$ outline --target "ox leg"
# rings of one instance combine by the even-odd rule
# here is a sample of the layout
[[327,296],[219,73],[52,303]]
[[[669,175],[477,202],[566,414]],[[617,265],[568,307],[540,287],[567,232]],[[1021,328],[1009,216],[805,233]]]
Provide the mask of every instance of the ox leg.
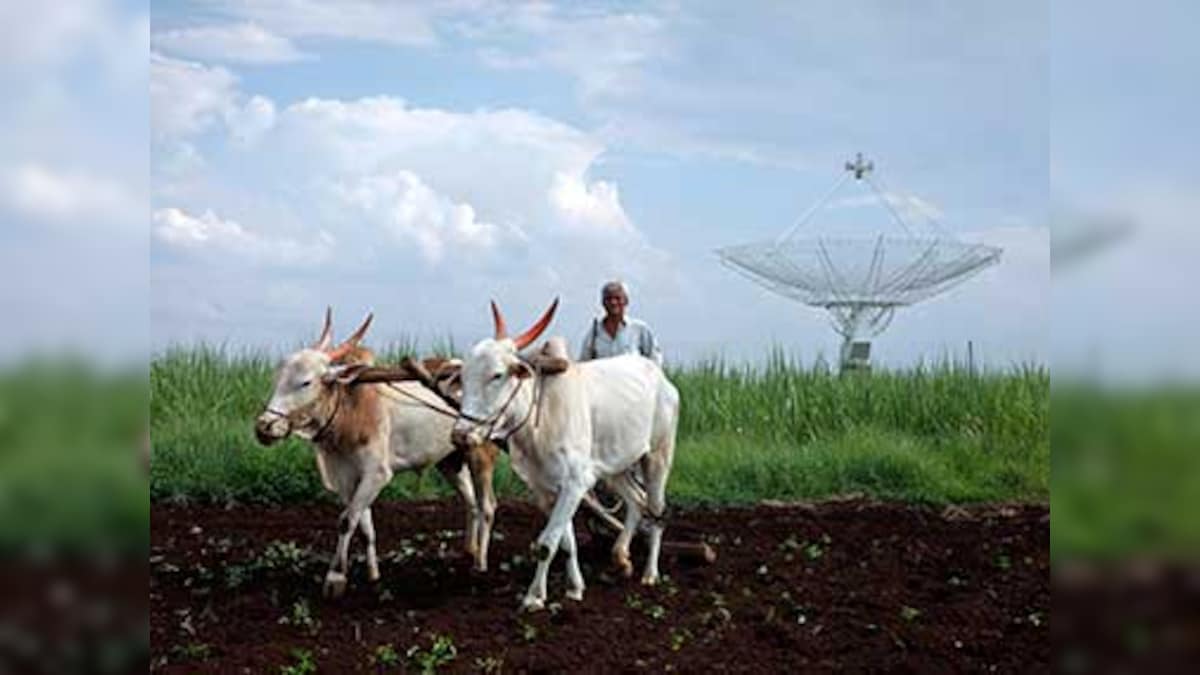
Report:
[[439,470],[455,488],[464,504],[466,519],[464,535],[464,550],[475,559],[478,551],[477,540],[477,526],[476,497],[471,478],[469,466],[461,461],[451,463],[444,460],[436,466]]
[[386,465],[379,465],[365,473],[355,489],[346,507],[339,518],[339,532],[336,552],[325,580],[324,592],[327,597],[338,598],[344,593],[347,583],[349,546],[353,533],[358,527],[365,509],[369,507],[382,489],[391,480],[391,471]]
[[560,491],[551,511],[547,524],[535,542],[534,547],[534,554],[538,561],[535,576],[523,601],[523,608],[530,610],[543,609],[547,595],[546,584],[550,565],[562,538],[566,527],[570,522],[587,488],[585,484],[575,481],[568,481]]
[[376,534],[373,524],[373,520],[371,508],[367,507],[362,513],[359,523],[359,528],[366,540],[366,550],[368,570],[368,579],[373,582],[378,581],[380,577],[376,546]]
[[585,588],[584,580],[579,566],[577,546],[574,529],[573,522],[569,521],[561,539],[560,545],[563,551],[567,556],[567,575],[570,586],[566,593],[566,598],[577,601],[582,601]]
[[468,456],[470,472],[473,483],[477,509],[475,538],[476,542],[475,569],[481,572],[487,571],[488,555],[496,505],[493,481],[494,468],[497,451],[495,447],[489,443],[472,449]]
[[624,499],[626,507],[625,517],[622,529],[613,545],[612,552],[613,563],[625,578],[633,576],[633,568],[630,558],[630,544],[642,518],[643,509],[647,501],[645,495],[632,479],[627,471],[611,481],[612,488]]
[[657,584],[660,578],[658,564],[664,525],[665,507],[665,490],[670,467],[669,460],[661,456],[649,455],[642,462],[646,481],[647,509],[652,518],[648,526],[648,555],[644,572],[641,580],[642,584],[652,586]]

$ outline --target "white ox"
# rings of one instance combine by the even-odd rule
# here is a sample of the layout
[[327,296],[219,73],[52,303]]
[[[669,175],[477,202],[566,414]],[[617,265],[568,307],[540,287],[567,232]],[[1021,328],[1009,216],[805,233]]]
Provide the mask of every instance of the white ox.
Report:
[[[337,548],[325,580],[324,593],[336,597],[343,593],[347,584],[349,542],[357,527],[367,540],[368,577],[373,581],[379,578],[371,504],[397,471],[421,470],[435,464],[458,491],[467,509],[466,550],[475,556],[476,569],[485,569],[495,505],[489,460],[486,471],[472,472],[466,463],[449,440],[456,411],[449,411],[436,395],[417,382],[379,383],[355,383],[356,378],[373,362],[373,354],[358,345],[370,323],[371,316],[341,345],[331,348],[331,313],[327,310],[323,332],[312,348],[302,349],[285,358],[278,370],[271,399],[256,421],[256,437],[267,446],[293,433],[315,445],[318,466],[325,488],[337,493],[345,508],[340,516]],[[468,453],[488,454],[488,446],[469,447]]]
[[[648,515],[649,552],[641,582],[647,585],[657,584],[667,479],[673,459],[679,406],[679,394],[656,363],[637,354],[570,364],[565,358],[553,359],[561,373],[549,375],[543,372],[543,354],[526,361],[518,354],[545,330],[557,306],[557,299],[534,326],[515,339],[508,338],[502,316],[493,302],[495,337],[475,344],[462,367],[462,417],[454,426],[455,443],[473,445],[489,440],[508,440],[512,468],[531,490],[539,507],[548,514],[548,522],[534,544],[537,571],[522,603],[529,610],[545,606],[548,568],[559,546],[567,554],[568,598],[581,601],[584,589],[572,520],[579,504],[598,479],[603,480],[627,502],[625,522],[613,549],[614,560],[626,575],[632,574],[628,545],[646,511]],[[550,340],[550,349],[564,356],[567,351],[560,337]],[[645,478],[644,491],[632,474],[639,464]]]

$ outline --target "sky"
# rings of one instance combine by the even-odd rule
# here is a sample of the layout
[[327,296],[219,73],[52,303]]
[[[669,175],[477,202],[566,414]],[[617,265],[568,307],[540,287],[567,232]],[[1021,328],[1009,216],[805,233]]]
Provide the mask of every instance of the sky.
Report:
[[[343,3],[330,12],[326,3],[291,1],[153,4],[150,67],[152,126],[151,318],[153,347],[198,341],[271,346],[293,345],[317,329],[323,306],[331,304],[344,332],[367,311],[376,311],[375,341],[411,336],[425,343],[444,335],[464,345],[487,335],[487,299],[495,297],[514,324],[529,322],[557,295],[564,300],[554,330],[577,342],[598,306],[600,284],[623,278],[632,291],[630,312],[653,325],[669,358],[684,361],[712,355],[751,360],[776,344],[805,359],[836,353],[838,341],[821,312],[772,295],[720,266],[714,248],[780,234],[837,179],[843,162],[862,150],[876,162],[890,190],[928,202],[952,234],[1005,247],[1005,262],[944,297],[902,312],[875,349],[880,362],[901,365],[963,351],[969,339],[982,357],[998,364],[1045,360],[1048,265],[1047,18],[1035,1],[969,9],[938,1],[922,12],[898,11],[887,2],[760,4],[734,11],[725,3]],[[892,228],[883,208],[861,209],[861,216]]]
[[[892,199],[933,214],[950,235],[1004,247],[1002,261],[944,295],[903,310],[874,346],[878,362],[898,367],[963,353],[967,340],[990,366],[1034,362],[1170,373],[1197,361],[1188,348],[1197,328],[1186,289],[1194,279],[1196,148],[1193,26],[1199,10],[1186,2],[945,2],[742,3],[690,2],[551,3],[462,1],[389,3],[288,0],[137,3],[81,0],[71,3],[9,3],[0,22],[0,76],[13,104],[0,111],[0,262],[16,281],[0,291],[5,313],[17,317],[4,350],[57,343],[144,354],[198,341],[282,351],[312,338],[327,304],[342,335],[373,310],[372,343],[452,338],[462,347],[490,332],[487,300],[495,297],[513,325],[531,322],[555,295],[564,301],[552,330],[577,342],[599,308],[598,287],[614,276],[629,282],[632,314],[652,323],[671,361],[717,355],[754,360],[775,344],[806,360],[836,353],[838,339],[821,312],[773,295],[718,264],[715,248],[778,236],[837,179],[843,162],[861,150],[874,161]],[[1058,210],[1131,214],[1132,235],[1080,263],[1050,270],[1050,235]],[[850,190],[828,222],[857,218],[888,228],[887,214]]]

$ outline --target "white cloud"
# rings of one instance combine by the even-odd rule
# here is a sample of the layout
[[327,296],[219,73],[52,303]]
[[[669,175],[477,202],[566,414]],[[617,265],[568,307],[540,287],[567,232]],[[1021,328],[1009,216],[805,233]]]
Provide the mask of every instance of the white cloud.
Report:
[[232,105],[237,95],[235,76],[224,68],[204,66],[200,64],[174,59],[152,53],[150,57],[151,66],[150,81],[151,117],[152,129],[155,136],[174,137],[193,135],[204,131],[218,121]]
[[175,250],[225,258],[239,259],[255,263],[302,267],[325,262],[331,257],[335,238],[327,232],[319,232],[314,241],[306,243],[283,237],[271,237],[249,230],[234,220],[222,219],[209,209],[197,217],[178,208],[161,208],[153,213],[153,234],[157,241]]
[[582,174],[564,173],[556,174],[548,195],[551,203],[567,224],[585,229],[629,233],[633,231],[633,226],[621,205],[617,185],[604,181],[596,181],[589,184]]
[[[399,99],[380,97],[347,102],[314,98],[288,107],[280,115],[277,132],[264,142],[268,152],[283,163],[311,174],[330,174],[338,183],[355,185],[370,177],[387,176],[379,185],[403,185],[394,181],[399,172],[410,172],[454,204],[467,204],[479,214],[475,219],[519,228],[533,235],[566,236],[631,236],[637,233],[622,205],[614,183],[589,179],[589,171],[604,149],[598,140],[583,131],[529,111],[511,109],[460,113],[437,109],[411,108]],[[407,190],[409,199],[421,190]]]
[[219,0],[213,5],[228,16],[253,22],[268,27],[275,32],[292,38],[338,38],[398,45],[423,46],[435,44],[438,40],[434,25],[438,15],[460,10],[460,6],[469,7],[471,3],[436,1],[432,2],[372,0],[341,0],[337,2],[327,2],[323,0],[260,0],[251,4],[234,0]]
[[19,214],[39,220],[61,223],[72,223],[80,229],[86,229],[99,222],[120,222],[126,226],[144,227],[144,205],[119,182],[108,177],[81,171],[68,171],[52,169],[36,164],[26,164],[0,172],[0,201]]
[[244,22],[233,24],[189,27],[157,32],[153,35],[152,44],[155,49],[203,61],[262,65],[287,63],[305,60],[312,57],[296,47],[288,38],[275,34],[255,23]]
[[652,59],[668,57],[671,53],[671,45],[665,30],[667,22],[661,17],[650,13],[607,12],[534,2],[524,4],[495,6],[456,18],[459,32],[478,42],[477,55],[485,66],[503,70],[539,68],[561,72],[575,78],[584,97],[629,93],[639,86],[641,68]]
[[442,260],[448,247],[467,253],[486,251],[498,245],[502,237],[520,238],[521,232],[515,228],[505,230],[491,223],[478,220],[475,209],[469,204],[456,202],[438,193],[410,171],[399,171],[392,174],[365,177],[350,185],[338,185],[335,192],[348,204],[366,215],[371,222],[379,225],[402,243],[416,243],[427,262],[436,263]]
[[273,102],[261,96],[246,97],[239,89],[237,77],[223,67],[213,67],[152,53],[150,57],[151,69],[150,80],[151,121],[153,134],[157,140],[179,139],[201,134],[220,123],[238,142],[251,143],[275,124],[276,112]]

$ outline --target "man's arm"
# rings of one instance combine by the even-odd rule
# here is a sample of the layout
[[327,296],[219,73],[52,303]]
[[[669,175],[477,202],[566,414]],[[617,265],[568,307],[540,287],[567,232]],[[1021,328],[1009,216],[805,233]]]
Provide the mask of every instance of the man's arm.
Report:
[[647,324],[643,324],[643,328],[640,342],[640,350],[644,356],[652,360],[661,367],[663,363],[663,358],[661,350],[653,333]]

